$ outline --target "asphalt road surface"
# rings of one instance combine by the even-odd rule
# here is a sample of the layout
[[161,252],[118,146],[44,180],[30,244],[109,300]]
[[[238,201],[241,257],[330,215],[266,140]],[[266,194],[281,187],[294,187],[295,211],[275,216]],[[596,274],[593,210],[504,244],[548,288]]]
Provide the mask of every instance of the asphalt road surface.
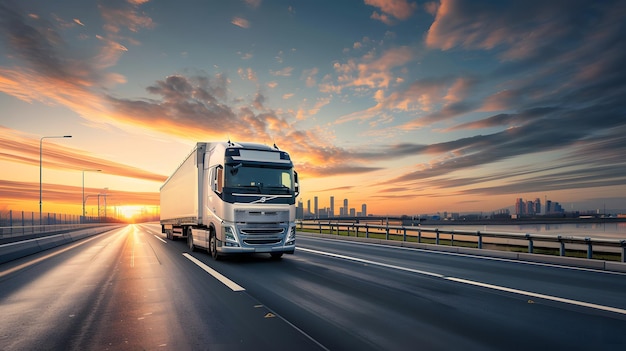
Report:
[[626,274],[563,267],[323,239],[299,234],[296,253],[275,261],[267,255],[256,255],[213,261],[205,251],[191,253],[183,241],[166,241],[157,224],[130,226],[65,246],[0,265],[0,350],[340,350],[524,350],[533,349],[624,350],[626,344]]

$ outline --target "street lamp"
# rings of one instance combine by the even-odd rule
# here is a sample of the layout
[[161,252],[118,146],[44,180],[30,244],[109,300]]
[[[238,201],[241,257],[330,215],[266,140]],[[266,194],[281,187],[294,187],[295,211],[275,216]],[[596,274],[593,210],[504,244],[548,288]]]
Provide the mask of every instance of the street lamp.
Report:
[[70,138],[73,136],[69,135],[64,135],[66,136],[45,136],[40,138],[40,185],[39,212],[39,220],[41,226],[42,216],[42,147],[43,139],[50,138]]
[[100,169],[84,169],[86,170],[82,170],[82,212],[83,220],[86,215],[85,210],[85,202],[86,202],[84,190],[84,176],[86,171],[98,172],[102,172],[101,171]]

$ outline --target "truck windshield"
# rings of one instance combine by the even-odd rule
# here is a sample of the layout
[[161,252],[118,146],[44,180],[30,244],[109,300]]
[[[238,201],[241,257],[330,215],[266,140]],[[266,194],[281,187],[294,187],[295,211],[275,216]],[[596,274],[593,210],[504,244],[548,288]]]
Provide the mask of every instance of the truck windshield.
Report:
[[283,194],[288,195],[294,193],[293,172],[291,168],[275,168],[267,166],[245,165],[241,163],[235,164],[227,164],[225,168],[225,175],[224,184],[225,190],[247,193],[270,194],[279,195]]

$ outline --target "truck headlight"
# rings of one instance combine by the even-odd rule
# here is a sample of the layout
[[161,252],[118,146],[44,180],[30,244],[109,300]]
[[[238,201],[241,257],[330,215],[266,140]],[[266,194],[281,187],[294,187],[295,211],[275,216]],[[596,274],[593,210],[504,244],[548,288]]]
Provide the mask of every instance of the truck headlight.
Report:
[[233,228],[229,226],[225,226],[227,227],[224,227],[224,233],[225,245],[228,246],[239,246],[239,244]]
[[292,227],[291,227],[288,235],[286,239],[285,240],[285,245],[293,245],[295,244],[296,234],[296,227],[294,226]]

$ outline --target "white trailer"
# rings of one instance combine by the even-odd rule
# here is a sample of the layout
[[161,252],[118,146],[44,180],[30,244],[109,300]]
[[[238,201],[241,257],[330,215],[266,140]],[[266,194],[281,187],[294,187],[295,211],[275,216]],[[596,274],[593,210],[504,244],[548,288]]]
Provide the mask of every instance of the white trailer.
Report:
[[160,211],[162,231],[170,240],[185,236],[190,250],[206,248],[215,260],[224,255],[244,253],[268,253],[275,258],[280,258],[285,253],[294,254],[296,229],[295,218],[295,202],[299,192],[297,176],[288,153],[277,148],[254,143],[235,143],[229,142],[199,142],[183,162],[160,188]]

